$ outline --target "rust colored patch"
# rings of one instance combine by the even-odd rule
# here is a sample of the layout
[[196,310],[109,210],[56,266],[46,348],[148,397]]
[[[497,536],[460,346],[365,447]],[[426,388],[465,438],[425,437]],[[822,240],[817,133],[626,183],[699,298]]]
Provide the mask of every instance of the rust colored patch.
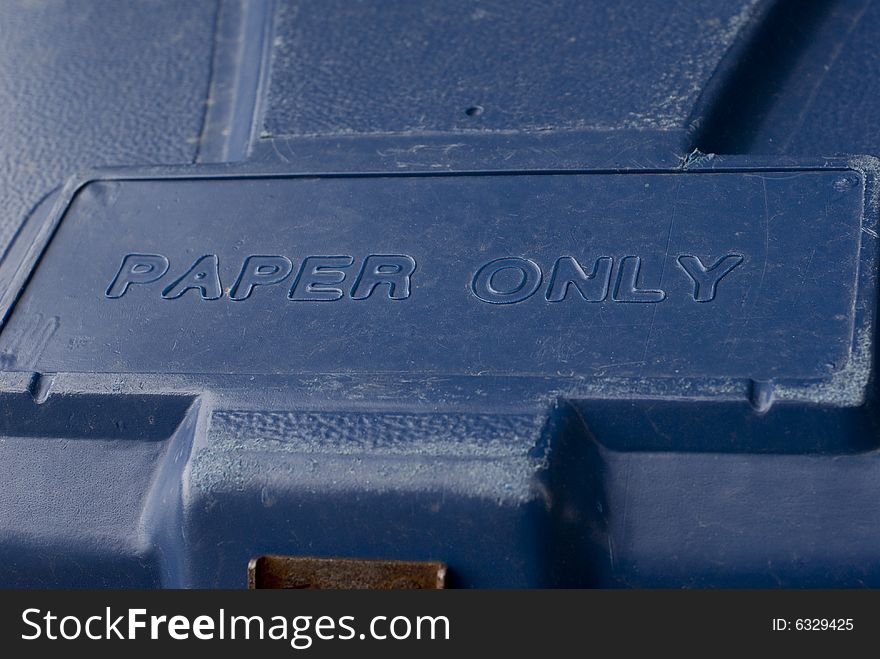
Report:
[[278,556],[261,556],[250,560],[248,567],[248,589],[441,589],[445,587],[446,565],[440,562],[430,561],[409,561],[338,558],[325,558]]

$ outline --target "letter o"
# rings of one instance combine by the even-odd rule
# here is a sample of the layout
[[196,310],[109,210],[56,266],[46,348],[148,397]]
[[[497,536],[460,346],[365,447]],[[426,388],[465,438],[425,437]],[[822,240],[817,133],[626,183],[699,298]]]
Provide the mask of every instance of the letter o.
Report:
[[[397,640],[405,640],[411,635],[411,623],[407,617],[403,616],[396,616],[391,620],[390,627],[390,632],[392,637]],[[406,631],[402,634],[398,634],[395,630],[397,623],[403,621],[405,624]]]
[[540,267],[534,262],[528,259],[517,257],[506,257],[493,260],[483,265],[474,276],[471,287],[475,296],[485,302],[493,304],[510,304],[523,301],[535,293],[541,284],[542,274]]
[[[60,620],[59,627],[59,631],[62,637],[66,640],[75,640],[81,635],[81,622],[76,616],[65,616]],[[65,624],[71,621],[74,625],[75,631],[72,635],[65,631]]]

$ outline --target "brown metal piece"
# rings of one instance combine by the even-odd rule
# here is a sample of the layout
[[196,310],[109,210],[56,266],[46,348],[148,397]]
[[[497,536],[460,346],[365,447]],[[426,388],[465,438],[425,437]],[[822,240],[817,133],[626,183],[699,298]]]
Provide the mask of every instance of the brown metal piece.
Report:
[[445,587],[446,565],[440,562],[430,561],[409,561],[277,556],[261,556],[250,560],[248,567],[248,589],[441,589]]

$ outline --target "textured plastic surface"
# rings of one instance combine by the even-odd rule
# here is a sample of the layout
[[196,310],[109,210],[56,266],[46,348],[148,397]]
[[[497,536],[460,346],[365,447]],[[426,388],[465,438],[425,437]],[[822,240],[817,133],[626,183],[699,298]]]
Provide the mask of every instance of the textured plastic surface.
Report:
[[869,2],[482,2],[222,2],[154,4],[11,3],[0,10],[9,33],[0,52],[5,117],[0,123],[0,216],[8,245],[0,272],[0,586],[245,586],[250,559],[272,555],[443,562],[449,586],[880,586],[880,470],[874,378],[878,172],[876,153],[874,50],[880,14]]
[[[397,0],[380,3],[354,3],[343,0],[310,0],[279,5],[272,51],[272,73],[263,121],[264,136],[462,132],[536,131],[586,129],[683,129],[699,92],[757,4],[753,1],[675,0],[661,10],[633,3],[567,2],[525,3],[451,1],[438,5]],[[650,15],[652,39],[644,38],[644,20]]]

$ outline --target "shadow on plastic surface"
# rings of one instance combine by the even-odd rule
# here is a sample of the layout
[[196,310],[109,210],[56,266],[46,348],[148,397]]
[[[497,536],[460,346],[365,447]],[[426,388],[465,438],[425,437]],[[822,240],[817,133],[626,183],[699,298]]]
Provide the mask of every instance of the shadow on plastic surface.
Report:
[[777,99],[778,91],[791,73],[825,19],[839,2],[835,0],[775,0],[743,42],[731,49],[709,86],[704,92],[692,123],[695,129],[691,139],[691,146],[705,153],[733,154],[749,152],[763,119]]
[[619,451],[705,452],[716,453],[789,454],[845,454],[869,451],[877,448],[879,433],[875,406],[871,403],[855,407],[842,407],[786,401],[775,402],[766,412],[761,412],[745,401],[730,401],[622,400],[604,400],[572,403],[599,442],[609,449]]
[[161,441],[173,435],[193,401],[193,396],[186,395],[87,393],[77,394],[61,393],[48,396],[44,402],[38,402],[29,392],[0,394],[0,436],[13,437],[40,437],[82,439]]
[[0,431],[6,439],[0,443],[0,476],[5,484],[0,494],[0,533],[5,539],[0,548],[0,587],[153,587],[180,584],[183,544],[180,519],[181,482],[199,420],[199,397],[178,395],[55,393],[38,402],[28,392],[0,394]]
[[[878,587],[880,570],[867,558],[876,544],[880,517],[873,493],[880,469],[877,451],[851,452],[872,443],[874,421],[868,407],[835,410],[810,409],[798,424],[814,424],[811,437],[834,431],[823,445],[798,444],[796,431],[774,445],[762,447],[759,442],[772,440],[771,424],[794,422],[799,409],[793,405],[778,405],[776,416],[764,417],[733,404],[719,404],[717,414],[731,416],[731,428],[713,414],[695,417],[685,403],[610,404],[581,413],[580,407],[564,401],[555,408],[549,464],[544,479],[549,502],[542,532],[543,584],[552,587],[702,588],[707,587]],[[729,452],[720,451],[735,430],[741,438]],[[677,416],[678,437],[666,436],[665,427]],[[756,455],[760,448],[775,448],[775,454]],[[847,445],[847,425],[852,425],[854,435]],[[693,426],[682,434],[681,425]]]

